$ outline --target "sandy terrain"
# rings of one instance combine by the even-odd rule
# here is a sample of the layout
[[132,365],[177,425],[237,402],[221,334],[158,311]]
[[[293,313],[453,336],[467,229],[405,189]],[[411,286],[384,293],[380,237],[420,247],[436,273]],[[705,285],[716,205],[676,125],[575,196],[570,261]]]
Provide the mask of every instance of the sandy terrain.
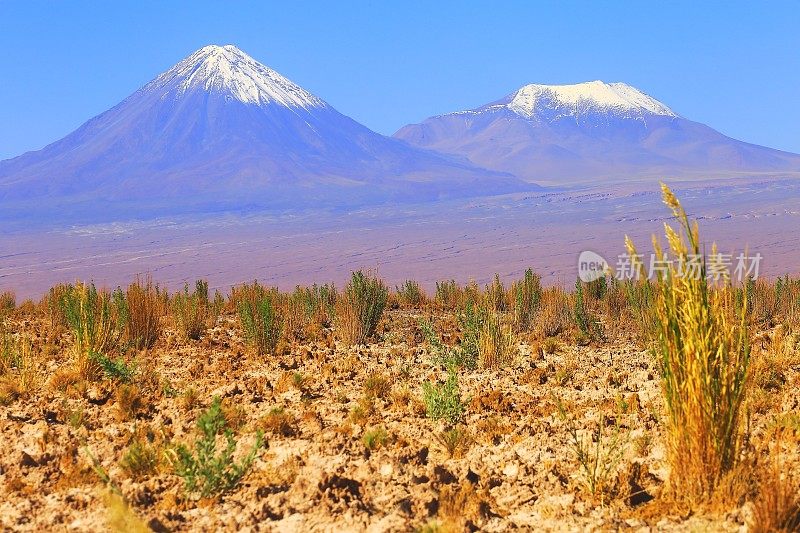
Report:
[[[623,250],[623,236],[629,234],[644,247],[654,232],[661,233],[664,212],[656,183],[639,183],[565,192],[491,198],[478,201],[442,203],[434,207],[396,207],[337,214],[322,212],[291,216],[231,215],[132,223],[122,223],[32,231],[19,228],[0,230],[0,289],[14,290],[19,298],[38,297],[53,284],[87,278],[112,287],[128,281],[137,273],[152,272],[159,281],[174,289],[196,278],[207,278],[212,287],[226,290],[233,284],[254,279],[286,289],[301,284],[344,281],[353,269],[374,268],[392,285],[410,277],[430,288],[436,280],[451,276],[461,283],[473,278],[485,284],[495,271],[504,279],[517,278],[531,266],[549,283],[574,284],[578,254],[586,249],[601,253],[612,265]],[[800,259],[800,183],[795,180],[743,179],[710,183],[690,182],[673,184],[690,214],[702,220],[705,238],[719,242],[722,251],[762,253],[761,274],[774,275],[796,272]]]

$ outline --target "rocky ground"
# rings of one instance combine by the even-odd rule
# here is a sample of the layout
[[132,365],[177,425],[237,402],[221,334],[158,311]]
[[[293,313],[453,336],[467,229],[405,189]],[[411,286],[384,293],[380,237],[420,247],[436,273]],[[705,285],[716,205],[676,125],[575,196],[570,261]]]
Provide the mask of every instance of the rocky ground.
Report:
[[[130,384],[108,379],[86,383],[69,378],[71,336],[65,331],[49,333],[45,319],[19,313],[11,318],[12,329],[36,336],[41,353],[29,393],[8,397],[0,409],[0,529],[19,531],[87,531],[136,529],[132,513],[155,531],[362,531],[651,530],[741,531],[751,522],[753,503],[744,498],[714,509],[690,511],[669,503],[662,490],[669,474],[659,420],[664,416],[658,372],[654,358],[639,346],[633,335],[607,324],[608,340],[583,347],[566,338],[546,342],[522,335],[515,365],[495,371],[463,370],[459,373],[463,418],[453,425],[427,417],[421,384],[446,379],[446,370],[434,362],[417,320],[429,311],[392,309],[385,315],[375,342],[359,347],[345,347],[326,329],[314,342],[283,344],[276,355],[256,358],[244,343],[234,315],[224,313],[200,341],[184,341],[168,326],[153,348],[125,355],[137,368]],[[197,418],[220,396],[226,421],[237,439],[237,458],[245,455],[263,430],[266,444],[237,486],[219,497],[200,498],[188,493],[169,460],[175,445],[197,440]],[[765,446],[774,424],[800,425],[800,367],[794,359],[773,379],[759,384],[748,401],[753,449]],[[796,350],[796,338],[768,330],[754,344],[754,360],[780,343]],[[452,317],[439,312],[432,320],[446,342],[453,342]],[[582,442],[591,458],[599,449],[594,476],[577,459]],[[131,462],[131,448],[151,450],[151,461]],[[797,464],[800,451],[793,440],[787,464]]]

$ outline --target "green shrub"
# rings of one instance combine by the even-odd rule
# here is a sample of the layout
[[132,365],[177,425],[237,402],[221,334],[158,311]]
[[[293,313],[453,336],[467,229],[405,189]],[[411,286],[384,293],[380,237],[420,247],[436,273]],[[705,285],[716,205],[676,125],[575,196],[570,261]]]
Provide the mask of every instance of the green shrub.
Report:
[[341,304],[337,313],[337,328],[343,341],[352,345],[361,344],[374,335],[387,303],[389,291],[385,284],[375,276],[358,271],[353,273],[351,280],[340,300]]
[[[232,459],[237,448],[237,443],[231,430],[227,428],[219,397],[215,397],[210,407],[198,419],[197,424],[201,437],[194,443],[192,451],[184,445],[178,445],[173,451],[171,458],[176,474],[184,479],[186,493],[196,493],[203,497],[208,497],[220,494],[235,487],[241,478],[245,475],[260,452],[263,444],[262,432],[257,432],[256,441],[251,449],[238,463]],[[220,433],[223,437],[226,446],[218,452],[217,447],[217,437]]]
[[499,274],[496,273],[491,284],[486,286],[486,292],[485,296],[486,300],[486,304],[489,309],[498,312],[506,312],[508,307],[505,288],[500,279]]
[[117,343],[119,326],[112,313],[111,297],[106,292],[98,292],[94,284],[78,283],[74,286],[70,286],[59,294],[60,301],[59,305],[66,324],[71,331],[74,343],[76,369],[84,379],[92,379],[96,377],[100,369],[96,359],[96,354],[104,354],[114,349]]
[[462,291],[455,280],[446,280],[444,281],[436,282],[435,299],[440,308],[447,310],[455,309],[460,303]]
[[283,324],[282,319],[274,302],[275,297],[274,292],[267,291],[256,284],[249,293],[247,297],[241,299],[239,303],[239,317],[247,340],[255,349],[258,355],[264,355],[274,351],[279,340]]
[[410,308],[419,308],[424,304],[427,298],[424,292],[420,286],[416,281],[407,280],[401,285],[395,287],[395,291],[401,304],[405,307]]
[[123,358],[112,359],[102,354],[92,352],[91,357],[95,361],[107,378],[125,383],[130,383],[133,379],[136,369],[134,364],[127,364]]
[[514,299],[514,318],[517,328],[521,331],[528,331],[532,328],[534,319],[538,311],[541,301],[542,296],[541,277],[534,273],[532,269],[526,269],[523,280],[515,283],[513,287]]
[[423,383],[423,399],[426,409],[427,416],[434,420],[444,419],[451,424],[455,424],[462,418],[464,411],[464,407],[461,401],[459,384],[458,383],[458,376],[455,369],[450,368],[448,372],[447,380],[443,383],[439,383],[427,382]]
[[371,451],[375,450],[385,445],[388,441],[388,434],[383,427],[378,427],[365,431],[362,440],[366,448]]
[[576,282],[576,290],[574,296],[574,307],[573,311],[575,322],[579,329],[582,336],[591,340],[598,340],[603,339],[604,333],[602,325],[598,318],[592,314],[585,302],[583,283],[578,279]]

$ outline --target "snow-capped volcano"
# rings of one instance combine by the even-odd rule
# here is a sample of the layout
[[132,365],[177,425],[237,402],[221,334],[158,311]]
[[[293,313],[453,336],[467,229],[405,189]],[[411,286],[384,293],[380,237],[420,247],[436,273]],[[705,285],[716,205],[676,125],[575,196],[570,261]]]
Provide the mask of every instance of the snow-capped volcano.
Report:
[[507,103],[502,104],[519,115],[528,118],[539,117],[549,119],[568,117],[580,117],[595,113],[606,113],[627,118],[640,118],[650,115],[673,117],[679,116],[664,104],[629,85],[622,83],[605,83],[601,81],[593,81],[570,85],[547,85],[531,84],[524,86],[506,98]]
[[162,98],[172,97],[176,98],[196,89],[212,92],[233,98],[245,104],[264,105],[275,103],[288,107],[313,108],[328,105],[323,101],[273,70],[260,63],[233,45],[210,45],[200,49],[186,58],[145,86],[142,91],[161,94]]
[[685,119],[660,101],[627,84],[593,81],[571,85],[526,85],[499,100],[474,109],[432,117],[418,124],[410,124],[400,129],[394,136],[414,145],[468,158],[477,165],[514,174],[537,182],[557,184],[602,179],[620,179],[643,176],[661,177],[699,174],[714,175],[735,172],[800,172],[800,156],[734,140],[702,124]]
[[339,112],[318,97],[233,46],[205,46],[154,79],[113,108],[92,119],[71,134],[41,150],[0,163],[0,213],[11,216],[43,211],[75,218],[88,214],[96,218],[237,209],[293,209],[310,207],[341,208],[390,201],[422,202],[443,197],[482,195],[529,189],[529,185],[510,175],[478,168],[464,159],[415,148],[399,140],[377,134]]

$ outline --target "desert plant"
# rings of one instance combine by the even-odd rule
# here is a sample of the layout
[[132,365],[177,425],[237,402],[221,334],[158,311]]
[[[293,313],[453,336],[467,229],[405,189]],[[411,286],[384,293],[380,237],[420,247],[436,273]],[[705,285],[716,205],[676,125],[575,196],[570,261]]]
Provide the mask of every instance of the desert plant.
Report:
[[112,315],[111,297],[106,292],[98,292],[93,284],[78,283],[61,294],[61,300],[60,304],[65,321],[72,333],[74,344],[76,368],[83,379],[92,379],[97,376],[100,368],[95,355],[107,353],[114,348],[118,340],[118,326]]
[[260,423],[260,427],[266,431],[275,435],[290,436],[295,434],[297,430],[296,425],[296,418],[289,413],[287,413],[283,407],[273,407],[264,417]]
[[589,435],[583,434],[577,425],[573,417],[569,415],[561,402],[557,400],[558,413],[562,421],[566,424],[572,450],[581,468],[581,478],[582,482],[591,495],[604,499],[620,463],[624,456],[628,442],[628,434],[622,430],[619,424],[619,416],[614,417],[610,424],[606,415],[601,415],[595,427]]
[[486,306],[491,310],[497,312],[504,312],[508,310],[508,305],[506,295],[506,291],[504,286],[500,279],[499,274],[495,274],[492,283],[486,286],[485,295]]
[[458,459],[464,456],[472,442],[472,438],[469,432],[463,427],[457,426],[452,428],[446,429],[436,435],[436,440],[445,450],[450,458]]
[[586,338],[592,340],[599,340],[604,337],[604,333],[602,325],[598,318],[592,313],[586,303],[584,292],[584,285],[579,278],[576,282],[576,288],[574,296],[574,304],[573,311],[575,322],[578,327],[581,334]]
[[542,297],[542,301],[535,328],[536,334],[543,338],[550,337],[555,337],[569,330],[574,327],[573,313],[570,306],[569,297],[560,287],[552,287],[543,291]]
[[365,380],[363,388],[366,396],[374,398],[385,398],[391,389],[391,382],[385,375],[376,371],[369,374]]
[[274,351],[280,338],[283,321],[274,302],[275,297],[273,292],[268,291],[255,284],[246,296],[239,301],[239,316],[247,341],[255,348],[257,355],[264,355]]
[[352,345],[361,344],[374,335],[387,303],[388,295],[388,289],[382,280],[371,274],[358,271],[352,274],[351,280],[347,286],[340,300],[341,304],[337,313],[337,328],[343,341]]
[[464,406],[461,400],[457,372],[453,369],[449,369],[446,381],[442,383],[427,382],[423,383],[423,400],[426,410],[427,416],[432,419],[437,420],[443,419],[452,424],[457,423],[461,418],[464,411]]
[[16,297],[14,292],[8,291],[0,292],[0,318],[8,314],[16,308]]
[[153,282],[151,277],[147,276],[143,281],[139,277],[129,286],[124,294],[124,298],[121,298],[121,290],[116,295],[117,304],[123,319],[124,328],[127,341],[134,347],[138,349],[149,348],[154,345],[161,331],[161,324],[160,319],[163,313],[162,295],[157,286]]
[[389,435],[383,427],[377,427],[366,431],[363,436],[362,440],[366,449],[373,451],[385,445],[388,441]]
[[401,285],[395,287],[395,291],[401,304],[402,305],[407,308],[419,308],[426,302],[427,297],[418,283],[412,280],[407,280]]
[[532,269],[526,269],[523,280],[517,282],[513,285],[512,290],[514,297],[514,319],[516,327],[521,331],[529,331],[531,328],[542,298],[541,277],[534,273]]
[[120,462],[120,466],[130,479],[137,480],[141,480],[154,473],[158,467],[159,461],[159,452],[156,446],[150,443],[141,440],[137,438],[133,441],[124,454]]
[[189,292],[189,287],[186,283],[183,291],[175,294],[172,303],[172,311],[177,327],[185,338],[196,340],[200,337],[216,318],[218,313],[209,300],[208,291],[208,283],[204,280],[196,280],[194,291]]
[[[197,425],[200,435],[191,449],[182,444],[175,447],[171,452],[170,457],[176,473],[184,480],[185,488],[188,493],[197,493],[202,497],[208,497],[220,494],[235,487],[241,478],[245,475],[260,452],[263,444],[262,432],[257,433],[255,443],[248,453],[237,463],[233,458],[238,445],[231,430],[227,428],[219,397],[214,397],[210,407],[198,417]],[[220,433],[224,438],[225,446],[221,451],[217,451],[217,437]]]
[[479,337],[479,353],[478,358],[479,366],[484,369],[493,369],[512,365],[518,353],[516,339],[510,326],[503,324],[500,316],[496,313],[489,313],[483,321]]
[[443,281],[436,282],[436,286],[434,299],[439,308],[445,310],[450,310],[454,309],[460,304],[462,293],[461,289],[458,285],[455,280],[445,280]]
[[41,363],[40,354],[34,347],[30,340],[24,337],[13,337],[5,332],[0,326],[0,405],[8,405],[17,399],[26,397],[33,393],[40,384],[41,378],[39,371]]
[[765,533],[778,532],[792,533],[800,531],[800,480],[796,472],[786,469],[778,458],[774,458],[770,465],[762,469],[758,486],[758,494],[754,502],[752,519],[748,531],[755,533]]
[[136,371],[136,365],[127,363],[123,358],[118,358],[112,359],[102,354],[93,352],[90,356],[107,378],[124,383],[128,383],[132,381]]
[[[731,320],[725,310],[733,308],[733,291],[711,289],[706,276],[706,262],[702,261],[700,275],[680,275],[680,261],[686,262],[690,255],[702,258],[698,224],[690,225],[687,215],[672,191],[662,182],[663,200],[681,225],[680,233],[665,223],[665,229],[671,256],[679,262],[667,263],[665,271],[659,273],[655,306],[658,319],[658,349],[664,397],[667,411],[666,430],[668,459],[671,467],[670,484],[675,494],[691,502],[704,501],[711,497],[723,476],[734,468],[741,454],[743,437],[741,407],[745,396],[750,349],[745,313],[741,310],[735,320]],[[665,255],[654,236],[653,242],[657,260],[664,261]],[[632,257],[636,252],[633,243],[626,236],[626,244]]]
[[484,308],[478,306],[473,301],[469,300],[458,315],[458,322],[461,333],[460,351],[461,351],[460,357],[463,364],[466,368],[474,369],[477,365],[480,352],[480,337],[482,328],[488,314]]

